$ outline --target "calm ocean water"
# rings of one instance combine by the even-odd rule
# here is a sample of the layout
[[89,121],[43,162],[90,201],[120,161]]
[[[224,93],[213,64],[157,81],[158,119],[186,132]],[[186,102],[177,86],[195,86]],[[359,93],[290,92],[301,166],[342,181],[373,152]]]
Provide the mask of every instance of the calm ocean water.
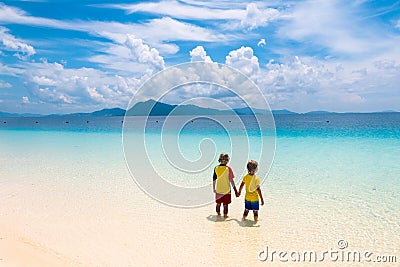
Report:
[[[274,115],[277,133],[277,137],[346,137],[369,138],[387,138],[400,139],[400,113],[376,113],[364,114],[335,114],[313,115],[300,114],[298,115]],[[40,117],[38,118],[0,118],[0,130],[52,131],[91,132],[121,132],[124,117]],[[202,119],[197,119],[193,124],[188,123],[185,129],[188,133],[198,133],[200,129],[204,133],[215,133],[220,134],[221,126],[217,123],[210,120]],[[148,130],[160,128],[166,117],[150,117],[148,120]],[[254,120],[251,116],[242,116],[243,120],[249,130],[256,128]],[[229,117],[221,116],[221,120],[229,120]],[[138,120],[143,120],[143,117],[137,117]]]
[[[324,196],[336,197],[340,195],[346,197],[351,195],[362,198],[370,198],[370,193],[379,194],[384,199],[400,194],[400,113],[378,113],[376,114],[335,114],[313,115],[275,115],[276,133],[276,148],[274,162],[265,183],[266,187],[273,181],[271,185],[280,187],[277,191],[293,190],[306,194],[310,192]],[[124,117],[49,117],[45,118],[0,118],[0,147],[3,163],[7,162],[7,156],[28,158],[42,156],[45,161],[47,157],[63,161],[72,161],[77,158],[87,157],[88,162],[98,160],[123,161],[121,138]],[[202,152],[199,145],[205,137],[214,141],[214,152],[225,151],[231,153],[229,136],[245,134],[242,130],[229,133],[216,122],[204,119],[188,120],[188,122],[179,133],[180,151],[186,160],[195,160],[201,157]],[[158,135],[165,117],[150,117],[145,131],[149,133],[148,154],[151,160],[158,159],[163,151],[161,149],[162,142]],[[166,173],[166,179],[173,183],[188,186],[188,180],[185,175],[176,175],[173,168],[169,168],[167,161],[160,161],[154,164],[157,171]],[[256,151],[261,138],[252,118],[243,116],[249,135],[250,146]],[[209,176],[199,172],[197,178],[189,182],[191,186],[209,185]],[[244,166],[236,165],[233,158],[232,163],[239,177],[244,171]],[[205,173],[216,163],[215,157],[209,159]],[[143,132],[143,129],[135,129],[135,123],[130,123],[129,127],[134,131]],[[399,200],[389,205],[399,207]],[[187,120],[182,116],[176,120]],[[230,118],[221,116],[222,121]],[[132,120],[144,120],[139,117]]]

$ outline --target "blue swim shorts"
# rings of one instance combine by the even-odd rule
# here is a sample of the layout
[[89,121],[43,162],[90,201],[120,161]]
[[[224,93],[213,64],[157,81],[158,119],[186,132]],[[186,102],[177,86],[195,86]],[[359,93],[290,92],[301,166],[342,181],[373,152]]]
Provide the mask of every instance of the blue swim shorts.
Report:
[[259,201],[252,202],[250,201],[245,200],[245,209],[250,210],[259,210]]

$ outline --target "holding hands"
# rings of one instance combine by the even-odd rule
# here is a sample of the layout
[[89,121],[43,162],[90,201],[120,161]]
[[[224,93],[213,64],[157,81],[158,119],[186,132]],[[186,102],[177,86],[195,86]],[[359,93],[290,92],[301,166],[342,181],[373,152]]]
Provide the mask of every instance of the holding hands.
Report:
[[237,187],[234,187],[235,195],[237,197],[241,196],[240,195],[240,192],[235,188]]

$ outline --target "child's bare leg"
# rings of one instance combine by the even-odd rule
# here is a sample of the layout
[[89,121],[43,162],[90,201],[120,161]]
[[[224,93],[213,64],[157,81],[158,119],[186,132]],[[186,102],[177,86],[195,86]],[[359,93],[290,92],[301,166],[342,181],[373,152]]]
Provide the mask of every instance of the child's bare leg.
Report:
[[249,212],[249,210],[245,209],[243,215],[242,220],[245,220]]
[[254,216],[254,221],[257,222],[258,220],[258,211],[257,210],[253,210]]
[[224,204],[223,206],[224,210],[223,208],[224,216],[226,219],[228,216],[228,204]]
[[216,211],[218,216],[220,216],[221,215],[220,211],[221,203],[217,203],[216,206]]

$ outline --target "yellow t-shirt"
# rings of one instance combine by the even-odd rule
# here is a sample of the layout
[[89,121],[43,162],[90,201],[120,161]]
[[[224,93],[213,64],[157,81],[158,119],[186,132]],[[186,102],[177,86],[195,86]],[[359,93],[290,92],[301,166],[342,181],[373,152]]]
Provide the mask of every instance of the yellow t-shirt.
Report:
[[214,172],[214,177],[216,181],[216,192],[219,194],[230,194],[230,183],[229,179],[233,179],[234,177],[232,170],[229,166],[221,165],[215,167]]
[[246,189],[245,200],[248,201],[254,202],[259,201],[259,196],[257,190],[261,183],[260,184],[260,179],[259,177],[254,175],[254,176],[248,174],[243,177],[243,182],[246,186]]

